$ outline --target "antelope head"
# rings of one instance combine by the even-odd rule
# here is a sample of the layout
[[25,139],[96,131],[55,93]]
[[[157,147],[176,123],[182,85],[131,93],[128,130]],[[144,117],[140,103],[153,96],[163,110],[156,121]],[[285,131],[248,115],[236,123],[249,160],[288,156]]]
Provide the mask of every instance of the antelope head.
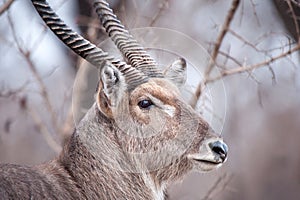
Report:
[[[113,127],[108,135],[121,152],[125,163],[130,163],[135,166],[135,170],[141,170],[148,172],[160,182],[168,182],[180,178],[190,170],[209,171],[221,166],[227,158],[227,146],[220,137],[216,134],[205,120],[189,105],[182,99],[178,88],[184,81],[186,70],[186,63],[183,58],[177,59],[165,73],[159,70],[156,63],[122,25],[105,1],[94,0],[94,5],[101,21],[108,34],[122,53],[125,61],[117,60],[72,30],[58,17],[44,0],[32,0],[37,11],[51,30],[68,46],[77,54],[99,69],[99,82],[96,94],[96,107],[101,115],[109,121]],[[112,146],[112,151],[117,149]]]

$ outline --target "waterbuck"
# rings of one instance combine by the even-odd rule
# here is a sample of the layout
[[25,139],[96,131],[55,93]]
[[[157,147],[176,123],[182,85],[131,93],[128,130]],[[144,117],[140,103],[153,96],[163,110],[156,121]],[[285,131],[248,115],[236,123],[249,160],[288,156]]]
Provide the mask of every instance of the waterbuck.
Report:
[[31,167],[9,164],[0,164],[0,199],[145,199],[165,199],[165,191],[168,184],[180,179],[192,170],[209,171],[221,166],[227,158],[227,146],[214,132],[206,121],[193,110],[180,96],[178,85],[182,84],[187,63],[181,58],[174,62],[165,74],[159,70],[155,61],[124,27],[111,10],[107,2],[98,0],[94,0],[94,6],[102,24],[108,34],[123,55],[124,60],[118,60],[82,37],[66,25],[54,12],[45,0],[32,0],[33,5],[39,14],[54,34],[76,53],[99,69],[99,81],[95,98],[95,102],[78,125],[58,158],[42,165]]

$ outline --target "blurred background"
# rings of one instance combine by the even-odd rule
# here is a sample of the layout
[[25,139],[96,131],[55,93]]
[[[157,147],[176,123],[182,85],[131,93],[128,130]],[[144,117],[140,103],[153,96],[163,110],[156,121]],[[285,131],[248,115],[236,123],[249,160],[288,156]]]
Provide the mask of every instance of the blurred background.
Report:
[[[133,0],[112,0],[108,2],[128,29],[143,27],[160,27],[175,30],[187,35],[200,44],[213,56],[223,78],[216,80],[214,74],[208,75],[207,85],[223,80],[226,93],[226,116],[222,133],[224,139],[229,146],[229,158],[226,164],[216,171],[202,174],[192,172],[181,182],[171,186],[168,191],[170,199],[180,199],[265,200],[300,199],[300,54],[299,50],[300,16],[300,2],[296,0],[271,0],[267,1],[251,0],[230,1],[214,0],[191,0],[187,1],[173,0],[147,0],[143,1]],[[86,77],[93,76],[84,68],[85,63],[66,48],[45,26],[29,1],[1,0],[0,7],[0,162],[7,162],[32,165],[46,161],[57,156],[64,142],[72,133],[74,129],[73,111],[77,109],[77,102],[71,104],[75,77]],[[107,38],[88,0],[48,0],[51,6],[67,24],[93,42],[98,44]],[[96,88],[83,81],[80,89],[90,94],[90,102]],[[229,24],[224,25],[229,14],[233,14]],[[222,32],[226,35],[219,40]]]

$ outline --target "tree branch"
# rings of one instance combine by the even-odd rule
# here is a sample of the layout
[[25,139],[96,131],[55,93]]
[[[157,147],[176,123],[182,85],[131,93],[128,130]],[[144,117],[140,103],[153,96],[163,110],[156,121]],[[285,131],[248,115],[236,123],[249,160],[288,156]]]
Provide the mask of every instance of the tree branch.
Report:
[[300,37],[300,33],[299,26],[298,22],[297,17],[293,8],[292,4],[290,0],[288,0],[287,3],[292,16],[295,27],[296,33],[296,35],[297,39],[296,37],[297,42],[299,41]]
[[253,70],[261,67],[270,65],[272,63],[291,54],[300,50],[300,43],[298,43],[295,47],[281,54],[276,56],[269,59],[253,65],[243,66],[236,68],[222,71],[220,75],[216,77],[212,78],[206,80],[204,84],[206,84],[210,82],[215,82],[213,81],[219,80],[226,76],[228,76]]
[[10,6],[11,6],[14,1],[15,0],[9,0],[5,2],[0,8],[0,16],[7,10],[8,10]]
[[204,75],[204,80],[200,83],[196,89],[195,93],[194,98],[190,103],[192,107],[195,107],[203,90],[205,86],[203,83],[205,83],[209,76],[215,64],[216,59],[218,55],[220,47],[221,47],[223,40],[226,34],[229,29],[231,23],[235,14],[240,3],[240,0],[233,0],[231,4],[231,7],[228,13],[226,18],[219,35],[216,42],[207,68]]
[[[220,190],[222,191],[225,190],[225,189],[232,177],[232,175],[227,175],[229,174],[225,173],[223,175],[219,177],[211,187],[206,194],[201,200],[209,200],[214,199],[213,196],[214,196],[213,193],[216,193],[217,188],[221,186],[222,186]],[[224,184],[221,184],[222,183]]]
[[[20,53],[24,58],[28,65],[31,72],[35,78],[40,88],[41,95],[43,99],[47,109],[49,112],[51,117],[51,121],[53,126],[56,133],[59,133],[59,128],[57,122],[57,118],[51,103],[50,100],[46,87],[35,66],[31,59],[31,52],[22,48],[18,40],[14,26],[11,18],[9,12],[8,14],[8,22],[10,27],[12,31],[12,36],[17,46],[17,48]],[[40,129],[42,134],[46,140],[49,144],[50,148],[51,146],[55,152],[59,152],[58,144],[54,144],[55,140],[52,138],[51,134],[48,134],[48,132],[42,123],[37,115],[32,113],[35,113],[32,111],[30,112],[29,112],[36,123]]]

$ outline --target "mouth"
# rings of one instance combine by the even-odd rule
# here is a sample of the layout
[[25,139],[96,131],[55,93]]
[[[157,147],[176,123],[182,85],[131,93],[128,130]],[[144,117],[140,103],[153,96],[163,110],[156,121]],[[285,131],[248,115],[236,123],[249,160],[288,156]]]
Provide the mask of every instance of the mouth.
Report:
[[189,156],[188,154],[188,159],[192,162],[195,168],[201,171],[210,171],[214,169],[218,168],[226,161],[218,158],[219,157],[211,156],[199,156],[199,154],[190,154]]
[[187,157],[190,162],[197,171],[209,171],[220,167],[227,159],[228,148],[226,144],[219,138],[211,137],[213,138],[208,138],[203,141],[199,144],[199,147],[195,146],[195,149],[191,150],[187,155]]
[[215,165],[222,164],[222,162],[219,162],[212,160],[196,159],[191,159],[197,162],[199,162],[210,165]]

